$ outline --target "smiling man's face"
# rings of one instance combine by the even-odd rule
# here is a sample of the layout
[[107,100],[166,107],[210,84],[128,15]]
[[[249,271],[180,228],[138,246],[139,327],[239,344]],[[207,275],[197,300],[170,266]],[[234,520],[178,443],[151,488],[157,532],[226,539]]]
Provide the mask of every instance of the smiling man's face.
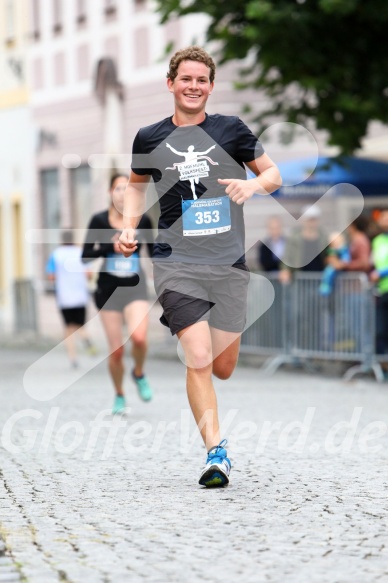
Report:
[[214,83],[210,83],[210,69],[204,63],[190,60],[180,62],[178,69],[177,75],[173,81],[167,79],[168,88],[174,95],[176,109],[187,114],[198,114],[205,110],[207,100],[213,88]]

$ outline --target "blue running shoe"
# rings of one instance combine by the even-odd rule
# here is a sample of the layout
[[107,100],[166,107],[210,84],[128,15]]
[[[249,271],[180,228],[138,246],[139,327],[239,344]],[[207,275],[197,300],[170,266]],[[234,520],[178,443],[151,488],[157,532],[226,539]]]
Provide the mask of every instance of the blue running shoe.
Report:
[[132,371],[132,377],[137,387],[140,398],[144,401],[149,401],[151,400],[153,395],[152,390],[147,379],[145,375],[140,376],[142,377],[137,377],[134,373],[134,371]]
[[225,448],[227,444],[227,440],[225,439],[220,442],[220,444],[214,447],[209,450],[206,464],[200,476],[199,484],[208,487],[222,487],[228,484],[231,467],[231,462],[227,456],[227,452]]
[[126,405],[124,396],[120,395],[116,395],[114,403],[112,410],[112,414],[114,415],[116,414],[120,414],[125,412]]

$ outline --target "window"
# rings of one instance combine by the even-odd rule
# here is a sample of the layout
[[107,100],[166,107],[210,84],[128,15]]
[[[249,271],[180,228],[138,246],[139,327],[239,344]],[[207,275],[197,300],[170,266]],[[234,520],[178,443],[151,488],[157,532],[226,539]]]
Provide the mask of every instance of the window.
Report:
[[116,4],[116,0],[105,0],[105,7],[104,9],[106,17],[110,18],[109,19],[116,16],[117,7]]
[[89,49],[88,45],[78,45],[76,56],[77,54],[77,76],[79,81],[85,80],[90,77],[90,60]]
[[62,0],[52,0],[53,14],[53,28],[54,34],[58,34],[61,33],[62,29]]
[[77,15],[76,19],[78,25],[82,25],[86,23],[87,18],[86,5],[86,0],[76,0],[76,5]]
[[182,35],[182,31],[180,21],[179,19],[171,19],[164,25],[165,43],[166,46],[180,46],[182,39],[181,40]]
[[65,85],[65,54],[62,52],[56,54],[53,58],[54,70],[54,81],[55,85]]
[[14,40],[15,36],[15,7],[14,0],[6,0],[5,7],[5,15],[6,37],[6,44],[12,44]]
[[135,7],[135,11],[137,11],[144,10],[146,7],[146,0],[135,0],[134,3]]
[[104,45],[105,43],[105,55],[111,58],[117,65],[119,58],[119,40],[116,35],[115,37],[111,37],[106,39]]
[[40,37],[40,0],[31,0],[31,5],[32,27],[32,35],[33,39],[38,40]]
[[150,57],[149,54],[149,31],[147,27],[142,27],[135,30],[134,35],[134,41],[136,49],[135,54],[135,68],[143,68],[149,66]]
[[83,229],[85,226],[85,217],[89,217],[92,213],[92,209],[91,204],[92,200],[91,193],[91,173],[89,165],[80,165],[82,166],[70,170],[71,184],[72,225],[76,229]]
[[45,264],[49,256],[54,249],[60,242],[60,231],[61,223],[60,200],[59,177],[58,168],[53,169],[41,170],[40,177],[42,208],[42,225],[43,229],[49,229],[53,231],[50,235],[52,243],[43,246],[44,250],[44,262]]
[[35,59],[32,63],[32,85],[34,90],[41,90],[44,86],[44,76],[43,61],[40,57]]

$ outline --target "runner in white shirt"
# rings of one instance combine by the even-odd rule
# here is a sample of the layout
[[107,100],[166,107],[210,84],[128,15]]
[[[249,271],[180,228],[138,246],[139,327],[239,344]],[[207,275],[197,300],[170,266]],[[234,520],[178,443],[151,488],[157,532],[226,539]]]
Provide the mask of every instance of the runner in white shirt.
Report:
[[49,280],[55,282],[55,289],[57,304],[62,316],[65,326],[64,335],[66,350],[72,367],[78,367],[76,340],[77,331],[90,354],[96,354],[96,348],[88,338],[85,328],[86,310],[89,299],[89,294],[87,282],[88,274],[81,260],[82,249],[73,244],[71,231],[63,231],[62,238],[63,244],[54,250],[49,259],[46,266],[46,272]]

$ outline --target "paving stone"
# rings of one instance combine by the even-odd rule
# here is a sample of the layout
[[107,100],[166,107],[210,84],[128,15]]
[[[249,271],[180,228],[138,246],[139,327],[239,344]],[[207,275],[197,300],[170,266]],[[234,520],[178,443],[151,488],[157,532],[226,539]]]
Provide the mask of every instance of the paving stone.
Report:
[[[147,364],[147,372],[156,394],[152,403],[141,403],[128,374],[125,387],[130,408],[129,416],[113,420],[109,414],[113,393],[105,362],[92,369],[60,395],[49,401],[31,399],[23,388],[23,374],[41,355],[30,350],[2,350],[0,356],[7,364],[1,377],[6,390],[0,391],[0,425],[3,429],[0,468],[0,530],[11,554],[7,556],[0,540],[0,576],[21,578],[15,566],[16,562],[27,583],[91,583],[207,581],[217,582],[243,579],[245,583],[275,582],[301,583],[369,583],[388,580],[387,486],[388,428],[387,387],[368,380],[347,384],[338,379],[280,372],[268,379],[260,378],[257,369],[239,366],[229,382],[215,382],[233,468],[229,488],[208,490],[198,487],[198,474],[205,461],[205,450],[199,437],[195,435],[184,387],[184,366],[178,361],[152,359]],[[44,383],[54,384],[69,373],[64,354],[48,363]],[[360,448],[360,436],[369,435],[371,449]],[[106,426],[97,427],[98,415]],[[10,441],[22,448],[8,447]]]

